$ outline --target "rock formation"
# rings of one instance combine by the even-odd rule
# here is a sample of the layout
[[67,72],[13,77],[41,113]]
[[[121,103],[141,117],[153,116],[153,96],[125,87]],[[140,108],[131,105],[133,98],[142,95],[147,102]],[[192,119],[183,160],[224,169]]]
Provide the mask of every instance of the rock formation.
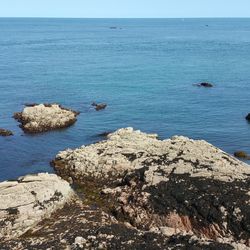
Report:
[[74,124],[77,120],[76,118],[79,112],[64,108],[57,104],[43,104],[37,105],[35,104],[24,108],[23,112],[15,113],[13,117],[21,123],[20,127],[27,133],[37,133],[44,132],[57,129],[68,127]]
[[43,219],[49,217],[51,213],[64,206],[64,204],[72,198],[74,193],[68,183],[57,176],[52,174],[39,174],[35,175],[29,175],[20,178],[16,181],[6,181],[0,183],[0,242],[3,242],[9,239],[17,237],[23,234],[33,227]]
[[250,121],[250,113],[246,116],[246,120]]
[[103,199],[114,205],[110,210],[117,220],[129,223],[138,230],[149,231],[166,231],[168,235],[172,232],[178,232],[182,234],[189,234],[219,242],[238,242],[250,247],[250,213],[250,167],[227,154],[219,149],[204,141],[193,140],[180,136],[165,140],[158,140],[156,135],[147,134],[129,128],[120,130],[108,135],[108,140],[73,150],[67,150],[59,153],[53,163],[56,172],[64,178],[72,182],[85,187],[92,183],[91,190],[102,190]]
[[0,128],[0,136],[12,136],[13,134],[13,132],[9,130],[3,129]]

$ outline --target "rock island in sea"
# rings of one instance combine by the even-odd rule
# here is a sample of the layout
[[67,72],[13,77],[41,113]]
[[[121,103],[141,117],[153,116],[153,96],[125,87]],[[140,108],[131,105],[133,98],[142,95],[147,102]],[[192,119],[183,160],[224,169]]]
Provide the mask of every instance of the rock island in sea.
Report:
[[20,127],[27,133],[39,133],[57,129],[65,128],[70,126],[74,124],[77,120],[77,115],[79,115],[79,112],[65,108],[57,104],[35,104],[33,105],[29,105],[24,108],[22,112],[18,112],[14,114],[14,118],[21,123]]

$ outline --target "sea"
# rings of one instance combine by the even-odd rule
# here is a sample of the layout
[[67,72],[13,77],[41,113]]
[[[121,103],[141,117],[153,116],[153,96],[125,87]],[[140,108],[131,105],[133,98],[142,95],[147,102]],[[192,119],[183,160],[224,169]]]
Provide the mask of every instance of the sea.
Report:
[[[0,181],[14,179],[30,173],[54,172],[49,163],[59,151],[93,143],[105,139],[98,134],[124,127],[132,127],[145,132],[156,133],[163,139],[176,135],[182,135],[195,139],[203,139],[232,155],[238,149],[250,153],[250,123],[244,118],[250,111],[250,19],[76,19],[0,18],[0,127],[12,130],[15,135],[10,137],[0,137]],[[66,129],[46,133],[31,135],[25,134],[12,117],[14,113],[22,110],[25,103],[35,103],[58,103],[81,112],[75,125]],[[107,103],[107,109],[98,112],[91,106],[91,102]],[[208,82],[214,84],[214,88],[204,88],[193,85],[201,82]]]

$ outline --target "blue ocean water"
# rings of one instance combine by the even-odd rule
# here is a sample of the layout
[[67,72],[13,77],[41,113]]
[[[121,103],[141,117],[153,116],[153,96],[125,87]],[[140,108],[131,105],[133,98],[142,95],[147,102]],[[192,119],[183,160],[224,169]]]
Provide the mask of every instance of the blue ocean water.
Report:
[[[146,132],[157,132],[162,139],[175,135],[183,135],[198,139],[204,139],[230,153],[240,149],[250,153],[250,124],[244,118],[250,110],[250,19],[13,19],[1,18],[0,26],[0,127],[13,130],[15,136],[6,138],[0,137],[0,180],[11,179],[25,174],[48,171],[52,173],[49,163],[59,151],[68,148],[73,148],[100,140],[97,134],[123,127],[131,126]],[[25,135],[12,117],[14,112],[21,111],[25,102],[56,102],[82,112],[76,124],[68,129],[36,135]],[[91,107],[92,101],[108,103],[107,110],[96,112]],[[215,87],[210,89],[196,87],[191,84],[204,81],[215,83]],[[118,28],[110,29],[111,25]]]

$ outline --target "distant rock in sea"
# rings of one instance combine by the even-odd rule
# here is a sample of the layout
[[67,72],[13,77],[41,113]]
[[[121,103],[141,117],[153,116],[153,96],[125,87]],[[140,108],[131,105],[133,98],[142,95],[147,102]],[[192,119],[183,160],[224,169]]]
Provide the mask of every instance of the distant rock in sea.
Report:
[[74,124],[77,120],[76,116],[80,113],[63,107],[57,104],[34,104],[26,106],[23,111],[18,113],[14,113],[14,118],[21,123],[20,127],[27,133],[37,133],[44,132],[57,129],[68,127]]
[[213,87],[213,84],[205,82],[201,83],[195,84],[193,84],[200,87],[204,87],[209,88]]
[[107,106],[108,105],[104,103],[100,103],[98,104],[94,102],[93,101],[92,106],[94,106],[97,112],[98,111],[105,109]]
[[5,136],[3,137],[9,136],[13,136],[13,132],[12,131],[0,128],[0,136]]
[[6,181],[0,183],[0,242],[6,240],[22,235],[42,220],[49,217],[51,213],[64,206],[64,204],[72,198],[74,193],[69,184],[54,174],[39,174],[35,175],[29,175],[22,177],[15,181]]
[[250,113],[246,116],[246,120],[250,121]]

